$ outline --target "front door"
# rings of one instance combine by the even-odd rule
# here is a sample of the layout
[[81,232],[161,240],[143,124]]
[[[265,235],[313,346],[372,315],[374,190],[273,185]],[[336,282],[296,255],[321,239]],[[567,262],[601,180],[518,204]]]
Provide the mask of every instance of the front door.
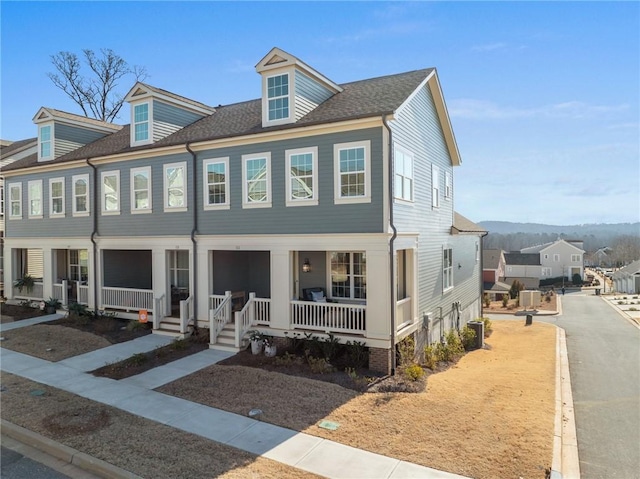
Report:
[[179,305],[181,300],[186,300],[189,296],[189,250],[173,250],[168,252],[169,257],[168,262],[169,269],[168,273],[171,295],[171,317],[179,317]]

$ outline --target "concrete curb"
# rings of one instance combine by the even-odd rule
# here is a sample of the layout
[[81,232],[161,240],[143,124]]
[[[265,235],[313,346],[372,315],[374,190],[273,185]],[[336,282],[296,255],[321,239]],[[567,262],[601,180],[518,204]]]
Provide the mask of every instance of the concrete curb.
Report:
[[558,327],[556,338],[557,351],[556,368],[556,409],[554,425],[553,456],[552,462],[551,479],[580,479],[580,472],[576,429],[567,350],[566,343],[566,334],[564,329]]
[[93,457],[79,451],[17,425],[3,419],[0,424],[1,429],[3,434],[25,444],[35,448],[53,457],[74,465],[79,468],[101,477],[109,479],[143,479],[143,478],[107,462]]
[[620,315],[625,319],[631,324],[637,328],[640,329],[640,323],[639,323],[633,318],[625,312],[612,303],[613,302],[605,297],[601,296],[600,295],[601,300],[602,300],[612,308]]

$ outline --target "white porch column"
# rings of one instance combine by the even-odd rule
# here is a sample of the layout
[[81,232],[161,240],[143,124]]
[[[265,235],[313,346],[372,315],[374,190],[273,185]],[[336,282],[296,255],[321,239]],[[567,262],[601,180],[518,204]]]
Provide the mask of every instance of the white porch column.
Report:
[[292,268],[289,251],[286,250],[282,251],[271,251],[270,285],[271,289],[270,322],[270,327],[276,329],[289,329],[290,319],[290,279],[292,272]]
[[43,298],[46,300],[53,296],[53,284],[54,280],[53,267],[54,262],[53,259],[53,251],[50,246],[46,247],[46,246],[42,248],[43,260]]
[[390,295],[389,256],[388,252],[377,250],[366,250],[367,284],[366,332],[367,338],[389,340],[391,331],[390,318],[390,308],[391,302]]
[[197,253],[197,258],[194,260],[197,264],[197,276],[191,290],[196,291],[197,297],[197,312],[198,316],[197,320],[204,321],[208,321],[209,294],[210,288],[209,282],[210,274],[210,270],[212,267],[211,255],[209,251],[199,245]]
[[4,294],[7,299],[13,299],[13,282],[15,281],[14,262],[15,249],[10,247],[5,239],[4,250],[4,276],[3,280],[4,284]]
[[[166,314],[171,300],[171,291],[168,290],[167,285],[167,254],[165,248],[152,248],[152,282],[153,298],[159,298],[165,293],[165,300],[162,304],[164,310],[159,313],[163,318]],[[158,314],[155,310],[153,314]]]
[[[96,310],[100,308],[101,298],[101,290],[103,282],[103,264],[101,252],[99,248],[94,252],[93,244],[87,245],[88,276],[87,280],[88,288],[88,308],[91,309]],[[95,298],[97,297],[98,304],[96,304]]]

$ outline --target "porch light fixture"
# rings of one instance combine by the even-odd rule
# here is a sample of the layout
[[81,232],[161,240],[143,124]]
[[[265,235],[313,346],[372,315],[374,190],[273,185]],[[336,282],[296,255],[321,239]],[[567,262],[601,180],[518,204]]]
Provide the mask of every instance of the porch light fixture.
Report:
[[305,274],[306,273],[310,272],[311,268],[311,266],[308,258],[305,258],[305,259],[302,266],[302,270]]

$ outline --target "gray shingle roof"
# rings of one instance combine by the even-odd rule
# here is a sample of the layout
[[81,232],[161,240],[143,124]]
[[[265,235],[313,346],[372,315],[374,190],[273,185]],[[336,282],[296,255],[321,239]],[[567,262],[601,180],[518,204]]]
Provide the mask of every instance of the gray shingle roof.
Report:
[[503,251],[499,249],[487,249],[482,252],[483,265],[483,269],[493,270],[497,270],[499,266],[500,261]]
[[[53,164],[139,150],[145,150],[181,144],[241,136],[271,131],[286,130],[315,125],[378,116],[395,112],[402,104],[435,69],[429,68],[409,72],[342,84],[343,91],[328,99],[295,123],[266,128],[262,127],[262,107],[260,99],[217,107],[214,113],[185,127],[154,144],[130,148],[129,125],[114,133],[46,163]],[[7,166],[7,170],[19,169],[38,165],[36,154]]]
[[37,138],[30,138],[13,142],[5,146],[0,146],[0,159],[4,159],[14,154],[14,153],[33,146],[37,143]]
[[526,254],[528,253],[505,253],[505,260],[507,265],[541,265],[540,260],[540,255],[536,253]]

